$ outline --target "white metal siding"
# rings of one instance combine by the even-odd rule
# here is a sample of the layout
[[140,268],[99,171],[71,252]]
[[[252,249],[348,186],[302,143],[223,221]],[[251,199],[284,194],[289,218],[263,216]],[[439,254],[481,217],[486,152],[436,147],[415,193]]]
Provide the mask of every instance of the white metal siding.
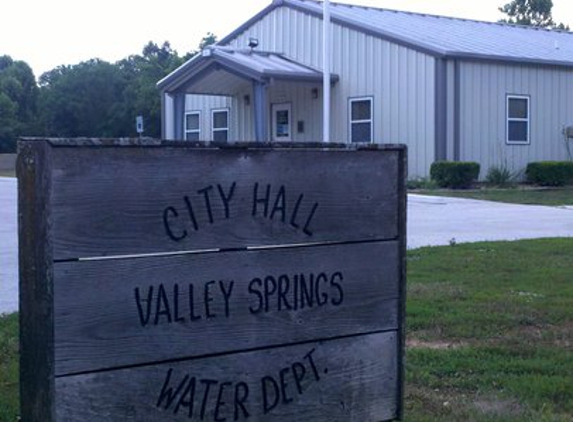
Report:
[[[484,177],[491,166],[508,165],[513,171],[522,171],[528,162],[544,160],[567,160],[567,154],[562,132],[563,126],[573,124],[573,70],[552,67],[475,63],[463,63],[460,68],[461,119],[460,123],[461,159],[480,162],[482,169],[481,177]],[[525,95],[530,97],[530,145],[506,145],[506,98],[508,94]]]
[[[338,74],[340,79],[332,91],[332,141],[348,142],[348,98],[372,96],[374,113],[374,140],[379,143],[403,143],[409,146],[409,177],[426,176],[435,156],[435,95],[435,61],[431,56],[400,46],[333,23],[333,43],[332,72]],[[295,60],[317,68],[321,68],[322,52],[322,19],[288,8],[282,7],[276,9],[236,38],[230,45],[243,48],[247,46],[251,36],[259,40],[258,50],[279,52]],[[297,88],[291,83],[287,96],[293,99],[294,129],[299,116],[305,116],[305,127],[309,131],[295,140],[322,140],[321,92],[318,100],[308,102],[311,87],[301,84]],[[271,86],[271,101],[276,100],[277,94]]]

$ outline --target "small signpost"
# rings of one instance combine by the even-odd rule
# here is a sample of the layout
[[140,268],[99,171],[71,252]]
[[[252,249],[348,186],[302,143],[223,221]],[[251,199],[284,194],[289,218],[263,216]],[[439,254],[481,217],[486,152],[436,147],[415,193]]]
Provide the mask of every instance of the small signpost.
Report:
[[21,140],[18,164],[20,221],[21,399],[23,421],[386,421],[402,417],[405,280],[405,148],[400,146],[290,145],[251,144],[223,146],[144,140]]

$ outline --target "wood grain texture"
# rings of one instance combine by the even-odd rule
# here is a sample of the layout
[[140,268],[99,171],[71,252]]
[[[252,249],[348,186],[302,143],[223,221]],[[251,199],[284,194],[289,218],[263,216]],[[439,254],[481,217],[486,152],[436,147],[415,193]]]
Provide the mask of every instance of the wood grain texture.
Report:
[[20,349],[20,416],[23,421],[53,421],[55,416],[54,397],[54,385],[53,290],[53,269],[50,228],[51,159],[50,150],[46,144],[33,144],[26,142],[19,142],[19,154],[17,162],[18,188],[19,264],[19,309]]
[[74,148],[59,147],[54,161],[53,228],[54,256],[56,260],[90,257],[169,252],[173,251],[332,241],[353,241],[396,238],[398,219],[396,206],[398,187],[398,154],[389,151],[249,150],[234,149],[222,150],[160,147]]
[[288,422],[298,421],[335,422],[374,422],[390,420],[396,417],[398,365],[394,351],[398,340],[395,333],[384,333],[247,353],[108,372],[57,378],[56,383],[58,420],[75,422],[118,421],[154,422],[159,421],[243,421]]
[[275,250],[85,262],[56,263],[55,309],[56,375],[240,350],[391,329],[399,327],[399,245],[397,241],[366,244],[324,246],[290,250]]

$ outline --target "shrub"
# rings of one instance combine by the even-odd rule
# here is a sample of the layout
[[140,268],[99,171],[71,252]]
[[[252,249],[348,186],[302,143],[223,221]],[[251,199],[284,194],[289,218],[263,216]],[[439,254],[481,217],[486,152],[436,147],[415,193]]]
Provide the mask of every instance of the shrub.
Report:
[[465,189],[470,187],[478,178],[480,170],[480,165],[475,162],[455,162],[441,161],[439,162],[435,162],[431,165],[430,172],[431,179],[435,181],[440,187],[458,189]]
[[516,174],[512,172],[506,165],[499,166],[495,166],[490,167],[487,173],[485,180],[486,184],[490,186],[501,187],[506,187],[514,185],[516,180]]
[[543,186],[562,186],[570,184],[573,184],[573,162],[569,161],[545,161],[543,162],[532,162],[527,165],[526,172],[526,178],[529,183],[537,184]]

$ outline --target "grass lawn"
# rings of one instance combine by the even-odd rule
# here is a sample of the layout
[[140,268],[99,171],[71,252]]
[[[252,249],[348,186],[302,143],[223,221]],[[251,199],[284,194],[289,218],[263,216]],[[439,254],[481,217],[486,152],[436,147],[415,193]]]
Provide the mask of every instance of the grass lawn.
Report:
[[16,177],[15,172],[14,170],[0,170],[0,177]]
[[[408,281],[405,421],[410,422],[474,422],[573,421],[573,259],[573,238],[526,241],[485,243],[416,249],[408,252]],[[0,318],[0,422],[14,422],[17,414],[17,315]]]
[[5,315],[0,317],[0,422],[15,422],[18,414],[18,403],[19,398],[18,389],[18,315],[16,314]]
[[408,254],[407,352],[406,421],[497,421],[573,421],[573,260],[573,239],[554,239],[512,242],[482,243],[413,250]]
[[522,187],[503,189],[486,188],[482,189],[460,190],[434,189],[424,189],[411,191],[411,193],[416,193],[426,195],[458,197],[521,204],[529,204],[548,205],[552,206],[559,205],[573,205],[573,186],[559,188],[538,188]]

